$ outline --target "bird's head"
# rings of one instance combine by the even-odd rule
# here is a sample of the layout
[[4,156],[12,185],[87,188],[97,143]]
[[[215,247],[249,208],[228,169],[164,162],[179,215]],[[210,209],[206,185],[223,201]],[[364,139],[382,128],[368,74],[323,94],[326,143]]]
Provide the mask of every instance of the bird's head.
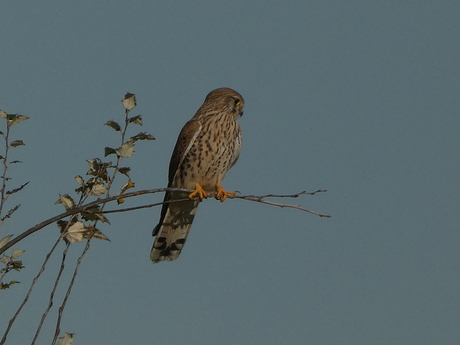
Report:
[[205,107],[213,108],[213,110],[223,110],[232,113],[235,117],[239,117],[243,115],[244,101],[243,97],[239,93],[232,89],[228,88],[219,88],[212,91],[207,95],[203,105]]

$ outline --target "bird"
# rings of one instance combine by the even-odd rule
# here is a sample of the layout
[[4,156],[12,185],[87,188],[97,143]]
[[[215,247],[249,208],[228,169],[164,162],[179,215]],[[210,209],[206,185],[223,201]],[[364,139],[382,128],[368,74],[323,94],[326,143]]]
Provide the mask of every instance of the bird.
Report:
[[155,263],[176,260],[179,256],[185,244],[200,202],[214,192],[214,197],[222,202],[235,193],[226,191],[222,186],[223,181],[228,170],[235,164],[239,157],[242,145],[242,135],[238,120],[243,115],[244,99],[238,92],[229,88],[219,88],[210,92],[206,97],[203,103],[192,118],[184,125],[179,135],[170,160],[168,179],[168,188],[175,188],[188,190],[193,192],[166,191],[158,225],[153,230],[152,234],[155,238],[150,256],[151,260]]

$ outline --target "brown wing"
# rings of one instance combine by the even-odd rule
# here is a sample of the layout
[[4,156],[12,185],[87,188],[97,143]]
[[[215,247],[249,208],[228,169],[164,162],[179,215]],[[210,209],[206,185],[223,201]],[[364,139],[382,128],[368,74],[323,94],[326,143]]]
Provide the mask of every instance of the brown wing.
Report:
[[176,142],[176,144],[171,157],[169,168],[169,175],[168,187],[172,187],[173,182],[177,171],[180,165],[199,133],[201,129],[201,125],[198,119],[193,118],[185,124],[180,133]]
[[[201,125],[198,119],[193,118],[185,124],[180,133],[177,140],[171,157],[169,166],[168,183],[168,187],[176,187],[180,188],[182,186],[173,186],[174,178],[178,170],[180,165],[191,146],[198,135],[201,129]],[[160,220],[158,224],[153,230],[152,236],[156,236],[157,235],[162,225],[168,210],[169,204],[163,204],[160,217]],[[171,200],[171,192],[165,192],[164,202],[165,201]]]

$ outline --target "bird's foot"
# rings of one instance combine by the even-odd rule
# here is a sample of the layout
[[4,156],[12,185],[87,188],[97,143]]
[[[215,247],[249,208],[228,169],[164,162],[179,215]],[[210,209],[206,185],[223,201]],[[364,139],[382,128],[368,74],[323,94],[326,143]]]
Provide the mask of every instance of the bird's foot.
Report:
[[199,183],[196,183],[196,187],[194,191],[193,192],[189,194],[189,198],[193,200],[196,196],[201,201],[206,198],[208,197],[208,193],[203,189]]
[[232,196],[236,194],[236,192],[229,192],[223,189],[223,187],[219,184],[217,184],[216,187],[216,191],[215,198],[221,202],[225,201],[229,195]]

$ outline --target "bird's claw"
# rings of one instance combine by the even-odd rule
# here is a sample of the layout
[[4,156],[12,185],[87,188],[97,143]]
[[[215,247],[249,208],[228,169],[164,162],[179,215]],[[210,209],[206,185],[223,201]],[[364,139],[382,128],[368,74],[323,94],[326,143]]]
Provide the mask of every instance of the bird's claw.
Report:
[[236,192],[229,192],[225,190],[224,190],[222,186],[218,184],[217,186],[216,184],[216,191],[215,198],[221,202],[225,201],[229,195],[232,196],[236,194]]
[[208,197],[208,193],[203,189],[199,183],[196,183],[196,187],[194,191],[193,192],[189,194],[189,198],[192,199],[196,198],[197,196],[200,201]]

